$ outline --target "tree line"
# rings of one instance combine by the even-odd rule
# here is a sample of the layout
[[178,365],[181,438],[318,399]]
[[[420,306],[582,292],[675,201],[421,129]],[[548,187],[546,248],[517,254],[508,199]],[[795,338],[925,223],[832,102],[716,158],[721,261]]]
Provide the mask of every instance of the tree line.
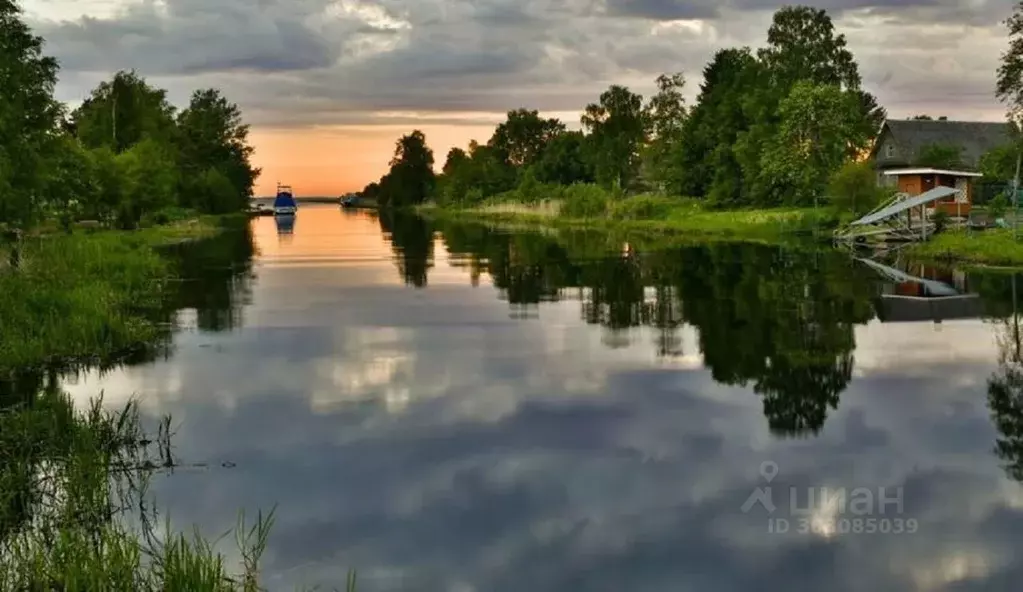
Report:
[[235,212],[247,207],[259,170],[249,162],[254,149],[247,142],[248,128],[237,105],[227,100],[218,89],[195,90],[187,107],[179,111],[168,101],[165,90],[154,87],[134,71],[120,71],[91,91],[81,105],[72,110],[53,97],[59,70],[57,60],[43,54],[43,39],[31,33],[15,0],[0,0],[0,152],[0,225],[24,232],[48,217],[57,217],[67,226],[75,220],[95,220],[122,228],[136,228],[145,218],[178,208],[213,214]]
[[418,129],[399,139],[387,174],[363,188],[362,195],[385,205],[412,205],[431,199],[443,205],[470,205],[506,192],[534,193],[538,187],[594,184],[618,194],[648,192],[701,198],[711,207],[810,205],[840,167],[866,152],[887,114],[872,94],[862,89],[857,63],[825,10],[802,6],[786,6],[775,12],[764,49],[730,48],[719,50],[703,70],[703,81],[694,105],[688,106],[683,96],[686,80],[681,72],[658,76],[656,93],[647,100],[622,85],[612,85],[582,111],[580,131],[571,131],[559,119],[542,117],[537,110],[513,109],[486,143],[471,142],[467,148],[450,149],[440,174],[433,173],[434,154]]

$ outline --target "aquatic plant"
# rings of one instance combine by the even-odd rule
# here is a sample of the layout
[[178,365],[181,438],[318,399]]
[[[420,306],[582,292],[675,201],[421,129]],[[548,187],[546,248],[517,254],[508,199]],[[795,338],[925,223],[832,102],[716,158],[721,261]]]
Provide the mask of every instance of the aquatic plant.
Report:
[[176,464],[170,453],[169,417],[162,422],[156,439],[143,433],[137,403],[130,402],[117,412],[104,410],[101,399],[93,400],[85,410],[77,410],[67,395],[48,388],[43,393],[0,411],[0,590],[255,591],[258,587],[259,558],[265,549],[275,512],[259,513],[251,525],[241,512],[234,535],[242,560],[237,569],[231,570],[224,555],[216,550],[217,544],[196,531],[190,536],[175,532],[165,520],[162,537],[156,533],[154,509],[149,505],[146,494],[149,478],[155,471],[170,469]]

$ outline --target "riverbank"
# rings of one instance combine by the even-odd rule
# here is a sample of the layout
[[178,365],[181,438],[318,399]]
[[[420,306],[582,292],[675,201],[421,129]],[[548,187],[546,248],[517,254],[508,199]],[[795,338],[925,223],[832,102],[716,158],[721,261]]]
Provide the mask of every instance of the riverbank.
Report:
[[1023,267],[1023,235],[1019,241],[1014,239],[1012,229],[998,229],[979,231],[969,231],[949,230],[932,237],[928,241],[909,245],[906,249],[906,253],[916,259],[948,263],[966,263],[987,266],[1014,267]]
[[707,210],[694,200],[673,199],[650,196],[639,196],[631,199],[600,204],[590,209],[576,207],[558,200],[546,200],[531,204],[508,202],[492,203],[470,208],[457,208],[423,205],[416,210],[425,217],[466,222],[483,222],[509,229],[539,230],[565,228],[645,233],[703,240],[717,239],[762,242],[776,242],[802,235],[812,235],[814,230],[833,227],[838,220],[830,210],[807,208],[786,208],[731,210]]
[[266,545],[274,514],[258,514],[253,522],[240,515],[235,535],[241,565],[229,566],[219,544],[196,534],[183,535],[155,513],[147,498],[147,485],[152,473],[175,468],[167,416],[154,434],[144,433],[138,407],[134,401],[119,410],[107,409],[98,398],[83,406],[60,391],[58,375],[46,370],[82,363],[108,363],[127,353],[150,347],[171,333],[169,300],[178,265],[160,250],[170,245],[213,238],[245,221],[245,216],[206,216],[128,231],[79,228],[71,234],[47,229],[30,234],[22,243],[19,268],[0,270],[0,444],[4,456],[0,468],[0,588],[4,590],[95,589],[161,591],[258,589],[258,561]]
[[[820,233],[827,238],[838,223],[838,215],[830,208],[785,208],[730,210],[708,210],[694,200],[640,196],[618,201],[610,200],[591,209],[588,215],[580,215],[578,207],[574,211],[561,200],[543,200],[530,204],[512,201],[496,201],[469,208],[440,207],[430,204],[419,206],[417,212],[427,217],[446,221],[483,223],[503,229],[551,232],[560,229],[580,229],[615,233],[616,237],[628,237],[630,242],[680,242],[693,243],[713,241],[751,242],[776,244]],[[950,264],[971,264],[984,266],[1023,267],[1023,239],[1014,241],[1011,229],[989,229],[981,232],[950,229],[924,242],[908,245],[904,252],[915,259]]]
[[79,230],[72,234],[56,233],[30,236],[22,242],[20,269],[0,269],[0,375],[12,370],[55,364],[65,366],[116,358],[149,346],[160,339],[167,329],[159,322],[166,285],[172,278],[168,262],[156,252],[161,246],[215,236],[230,218],[202,217],[134,231],[102,230]]

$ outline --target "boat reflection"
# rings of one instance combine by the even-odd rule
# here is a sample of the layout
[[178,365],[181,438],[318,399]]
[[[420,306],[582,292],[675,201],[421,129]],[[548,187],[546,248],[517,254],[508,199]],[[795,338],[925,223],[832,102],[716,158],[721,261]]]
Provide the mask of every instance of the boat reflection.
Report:
[[982,316],[982,303],[979,294],[971,293],[968,288],[965,274],[954,272],[945,273],[922,266],[915,270],[917,275],[865,258],[856,259],[876,271],[891,282],[885,285],[875,303],[876,314],[881,322],[908,322],[931,321],[938,324],[944,320],[978,318]]

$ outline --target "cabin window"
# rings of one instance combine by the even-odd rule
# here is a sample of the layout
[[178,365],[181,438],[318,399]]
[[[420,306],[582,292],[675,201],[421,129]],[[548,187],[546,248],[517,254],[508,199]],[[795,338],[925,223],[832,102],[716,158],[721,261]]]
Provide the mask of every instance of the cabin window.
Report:
[[886,157],[890,157],[888,158],[894,157],[895,153],[895,148],[894,144],[890,143],[886,145],[885,149],[886,153]]

